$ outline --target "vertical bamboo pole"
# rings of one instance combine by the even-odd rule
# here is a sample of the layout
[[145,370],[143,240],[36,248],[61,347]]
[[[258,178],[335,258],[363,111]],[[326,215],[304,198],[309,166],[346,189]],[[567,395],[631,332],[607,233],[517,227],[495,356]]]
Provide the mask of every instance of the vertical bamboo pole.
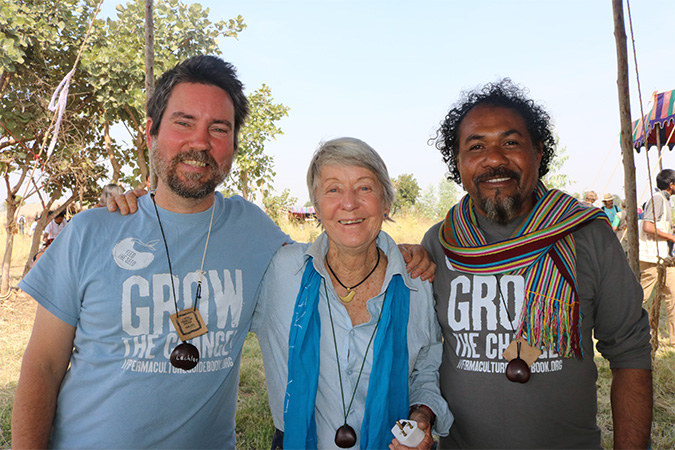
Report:
[[[153,9],[153,0],[145,0],[145,78],[146,104],[152,96],[154,92],[155,83],[154,80],[154,32]],[[157,178],[152,165],[152,161],[150,158],[149,165],[149,174],[152,188],[155,188],[157,184]]]
[[146,101],[150,99],[154,91],[154,33],[153,10],[153,0],[145,0],[145,6],[144,10],[145,14],[145,79]]
[[612,0],[617,57],[617,80],[621,129],[621,145],[623,157],[624,175],[624,190],[626,202],[627,237],[628,247],[628,262],[638,280],[640,276],[638,250],[637,200],[635,176],[635,165],[633,155],[632,129],[630,111],[627,52],[626,36],[622,0]]
[[[654,130],[656,134],[656,139],[658,152],[659,162],[659,171],[663,171],[662,156],[661,158],[662,145],[660,137],[661,132],[661,128],[658,122],[655,126]],[[656,105],[653,107],[656,108]]]

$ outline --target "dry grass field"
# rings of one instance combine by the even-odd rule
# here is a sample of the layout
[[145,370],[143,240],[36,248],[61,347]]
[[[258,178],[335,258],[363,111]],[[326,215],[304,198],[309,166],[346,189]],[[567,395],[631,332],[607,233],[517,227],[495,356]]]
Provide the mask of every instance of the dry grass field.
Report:
[[[13,397],[20,370],[21,357],[30,334],[35,310],[35,303],[17,290],[10,298],[0,300],[0,416],[0,448],[11,448],[10,420]],[[273,428],[267,404],[263,367],[259,349],[255,336],[250,335],[245,345],[242,361],[239,406],[237,417],[238,449],[262,449],[269,448]],[[675,370],[675,351],[662,346],[654,363],[655,408],[652,437],[652,449],[675,449]],[[611,375],[607,362],[599,357],[595,359],[599,369],[598,391],[599,403],[598,422],[603,431],[603,446],[611,449],[611,414],[609,400],[609,390]],[[385,224],[385,230],[398,242],[418,243],[432,222],[408,216],[396,218],[396,222]],[[12,269],[11,286],[16,286],[29,250],[30,242],[28,237],[16,236]],[[285,231],[298,241],[311,241],[321,233],[314,222],[300,225],[283,224]],[[0,242],[5,243],[4,227],[0,234]],[[662,337],[666,329],[662,324],[660,332]],[[661,316],[663,322],[664,312]]]

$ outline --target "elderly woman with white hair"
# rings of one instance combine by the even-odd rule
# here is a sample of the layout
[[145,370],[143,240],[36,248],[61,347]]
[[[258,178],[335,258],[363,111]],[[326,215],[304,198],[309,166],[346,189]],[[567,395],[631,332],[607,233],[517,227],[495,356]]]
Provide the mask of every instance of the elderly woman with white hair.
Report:
[[438,373],[442,352],[439,326],[436,319],[431,284],[408,276],[402,255],[394,242],[381,228],[389,213],[395,193],[384,162],[370,146],[358,139],[342,138],[322,143],[312,158],[307,176],[310,197],[324,231],[313,244],[291,244],[280,249],[270,263],[261,286],[252,329],[258,336],[264,359],[269,401],[276,429],[273,448],[386,448],[407,448],[392,438],[391,429],[399,419],[413,419],[426,434],[417,448],[429,448],[433,443],[431,428],[436,434],[446,435],[452,423],[452,416],[439,390]]

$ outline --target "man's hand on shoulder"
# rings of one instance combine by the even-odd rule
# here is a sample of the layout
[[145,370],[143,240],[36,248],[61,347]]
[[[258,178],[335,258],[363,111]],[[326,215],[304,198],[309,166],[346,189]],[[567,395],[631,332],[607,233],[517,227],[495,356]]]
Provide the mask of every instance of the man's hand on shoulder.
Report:
[[136,199],[148,193],[148,191],[142,188],[138,188],[119,195],[109,198],[107,202],[107,208],[109,212],[119,211],[121,215],[134,214],[138,208]]
[[412,278],[420,277],[422,281],[426,281],[433,282],[435,277],[436,265],[430,258],[429,254],[423,246],[418,244],[399,244],[398,246],[406,264],[406,268]]

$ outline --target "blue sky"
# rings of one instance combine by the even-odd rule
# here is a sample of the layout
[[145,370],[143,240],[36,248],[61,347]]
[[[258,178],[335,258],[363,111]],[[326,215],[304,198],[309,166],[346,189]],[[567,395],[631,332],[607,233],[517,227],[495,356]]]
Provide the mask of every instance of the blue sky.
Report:
[[[242,14],[248,27],[236,38],[221,39],[222,57],[235,65],[249,93],[264,83],[271,87],[275,100],[291,108],[289,116],[278,123],[285,133],[266,146],[275,159],[277,192],[288,187],[301,204],[308,200],[304,178],[310,158],[319,141],[347,135],[365,140],[380,153],[388,165],[391,177],[412,172],[422,188],[438,183],[447,171],[437,150],[427,143],[461,91],[506,76],[529,89],[531,97],[541,102],[552,115],[560,142],[569,158],[563,169],[576,183],[568,189],[573,192],[591,188],[600,194],[607,191],[623,196],[623,168],[617,165],[620,159],[616,55],[611,0],[509,1],[397,1],[253,0],[239,1],[210,0],[198,2],[209,9],[212,20],[225,20]],[[675,89],[675,52],[672,48],[675,4],[672,0],[633,0],[631,6],[644,108],[653,91]],[[632,117],[639,117],[636,77],[629,45]],[[646,162],[643,151],[637,157],[638,198],[647,184]],[[675,167],[675,157],[669,151],[664,158],[664,167]],[[104,0],[104,14],[114,13],[115,1]]]

